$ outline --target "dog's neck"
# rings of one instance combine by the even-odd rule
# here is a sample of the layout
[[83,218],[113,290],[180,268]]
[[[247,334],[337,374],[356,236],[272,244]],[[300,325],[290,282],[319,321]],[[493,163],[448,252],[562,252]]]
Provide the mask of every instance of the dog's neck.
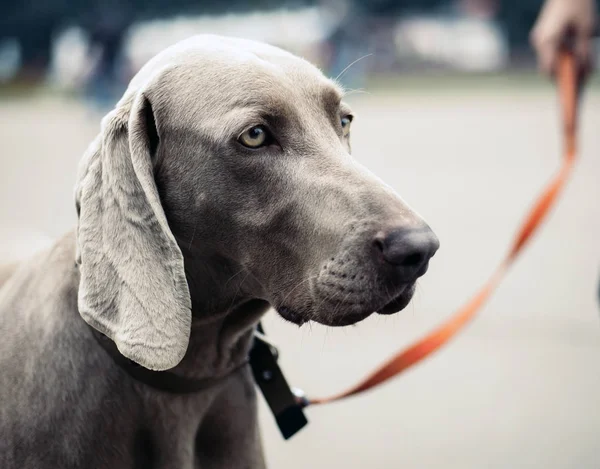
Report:
[[[252,298],[243,284],[253,285],[252,281],[238,268],[238,276],[230,270],[235,268],[222,259],[215,259],[215,254],[208,257],[183,248],[186,275],[192,301],[192,323],[189,343],[187,351],[180,363],[169,371],[177,376],[193,380],[203,380],[210,381],[227,375],[246,363],[253,340],[254,331],[260,318],[270,307],[267,301]],[[116,345],[110,341],[111,354],[119,355]],[[77,275],[74,281],[79,282],[78,266],[74,263],[74,268]],[[212,271],[210,266],[217,266],[218,272]],[[223,279],[223,273],[228,277]]]
[[252,342],[256,324],[269,307],[268,303],[258,300],[253,300],[241,304],[227,312],[203,318],[196,313],[193,318],[189,345],[186,354],[180,363],[170,371],[180,376],[196,379],[212,378],[226,375],[246,362]]
[[221,376],[238,367],[247,359],[256,325],[270,305],[265,301],[254,298],[250,291],[256,287],[256,282],[248,272],[217,254],[199,250],[190,244],[178,241],[184,257],[185,270],[192,303],[192,326],[189,346],[183,360],[171,371],[179,375],[194,378],[203,378]]

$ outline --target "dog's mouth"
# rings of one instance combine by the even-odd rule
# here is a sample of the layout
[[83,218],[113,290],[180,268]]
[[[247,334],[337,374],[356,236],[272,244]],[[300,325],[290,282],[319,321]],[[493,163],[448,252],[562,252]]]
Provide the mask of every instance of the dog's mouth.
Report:
[[360,311],[353,310],[345,311],[340,307],[337,314],[324,316],[317,316],[297,310],[291,308],[287,306],[281,306],[277,308],[278,313],[285,319],[297,325],[301,325],[311,320],[327,326],[340,327],[356,324],[370,316],[375,312],[382,315],[390,315],[401,311],[409,304],[414,294],[416,284],[413,283],[408,285],[399,293],[386,303],[378,307],[374,307]]
[[393,299],[382,307],[375,311],[379,314],[386,315],[390,315],[398,312],[404,309],[410,302],[414,294],[416,286],[416,283],[413,283],[405,287],[403,291]]

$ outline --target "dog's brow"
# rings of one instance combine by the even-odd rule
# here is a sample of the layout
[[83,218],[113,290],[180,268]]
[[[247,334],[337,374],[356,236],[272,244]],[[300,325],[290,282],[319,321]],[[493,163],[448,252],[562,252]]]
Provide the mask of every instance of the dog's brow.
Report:
[[337,111],[343,96],[342,90],[337,87],[329,86],[323,90],[322,95],[322,101],[325,107],[329,110],[333,110]]

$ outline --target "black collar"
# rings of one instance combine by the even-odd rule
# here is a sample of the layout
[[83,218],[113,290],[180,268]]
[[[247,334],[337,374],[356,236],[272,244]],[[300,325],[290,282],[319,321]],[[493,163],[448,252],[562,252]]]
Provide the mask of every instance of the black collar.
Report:
[[103,334],[91,327],[92,334],[97,341],[108,354],[116,364],[136,380],[160,391],[178,394],[186,394],[198,392],[213,386],[220,381],[248,364],[248,359],[244,360],[241,364],[237,366],[223,375],[215,377],[200,379],[184,377],[176,374],[170,371],[156,371],[150,370],[136,363],[122,355],[118,350],[114,342]]
[[277,363],[278,353],[276,348],[266,339],[261,325],[259,323],[249,358],[222,376],[205,379],[197,379],[182,377],[170,371],[152,371],[123,356],[118,350],[113,341],[90,326],[91,333],[97,341],[117,365],[136,380],[158,390],[175,394],[187,394],[197,392],[209,388],[241,368],[250,363],[253,375],[269,406],[274,415],[279,428],[284,438],[288,439],[308,423],[302,409],[306,404],[299,401],[288,384]]

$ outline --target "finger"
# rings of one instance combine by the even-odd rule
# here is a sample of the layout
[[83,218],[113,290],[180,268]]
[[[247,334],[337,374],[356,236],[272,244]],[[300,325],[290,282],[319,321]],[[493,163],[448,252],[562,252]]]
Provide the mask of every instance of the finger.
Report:
[[553,41],[546,41],[545,43],[537,47],[538,65],[542,73],[543,73],[549,76],[553,76],[555,72],[556,64],[557,52],[558,48],[556,43]]
[[562,39],[564,35],[562,28],[548,28],[548,25],[544,23],[539,23],[532,31],[530,35],[530,40],[536,52],[538,61],[538,66],[541,72],[552,77],[555,71],[558,50]]
[[577,63],[579,76],[582,81],[588,77],[592,70],[592,42],[591,37],[587,34],[578,34],[575,42],[575,46],[574,50]]

